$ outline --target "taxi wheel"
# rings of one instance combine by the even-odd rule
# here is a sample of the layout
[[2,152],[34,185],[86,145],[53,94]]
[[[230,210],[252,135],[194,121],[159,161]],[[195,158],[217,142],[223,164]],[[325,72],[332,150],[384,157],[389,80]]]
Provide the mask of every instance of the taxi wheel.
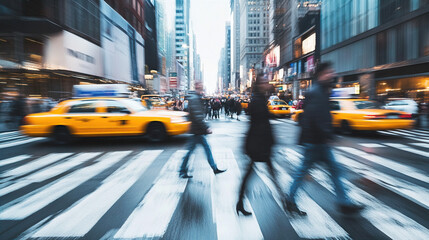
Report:
[[352,129],[349,124],[348,121],[344,120],[341,123],[341,132],[342,134],[346,134],[347,135],[352,134],[353,130],[352,132]]
[[64,144],[68,143],[72,141],[72,136],[68,128],[64,126],[56,126],[54,129],[52,136],[52,140],[59,144]]
[[164,141],[167,137],[166,129],[165,128],[163,124],[159,122],[153,122],[151,123],[150,123],[147,129],[147,135],[150,141],[155,142],[160,142]]

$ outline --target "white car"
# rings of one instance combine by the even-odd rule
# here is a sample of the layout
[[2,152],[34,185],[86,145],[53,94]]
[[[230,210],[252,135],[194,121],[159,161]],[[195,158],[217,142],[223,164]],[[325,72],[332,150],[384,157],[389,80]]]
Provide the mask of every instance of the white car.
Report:
[[409,99],[406,99],[402,100],[398,100],[392,101],[388,103],[383,107],[386,109],[397,110],[402,111],[413,114],[417,114],[418,112],[418,104],[413,100]]

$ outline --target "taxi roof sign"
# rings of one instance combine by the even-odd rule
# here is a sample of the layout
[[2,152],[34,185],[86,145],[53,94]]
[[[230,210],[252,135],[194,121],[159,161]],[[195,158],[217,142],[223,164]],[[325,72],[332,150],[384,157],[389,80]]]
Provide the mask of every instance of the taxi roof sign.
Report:
[[76,98],[99,97],[128,97],[130,96],[130,92],[128,89],[128,85],[124,84],[95,84],[91,85],[74,85],[73,88],[73,97]]

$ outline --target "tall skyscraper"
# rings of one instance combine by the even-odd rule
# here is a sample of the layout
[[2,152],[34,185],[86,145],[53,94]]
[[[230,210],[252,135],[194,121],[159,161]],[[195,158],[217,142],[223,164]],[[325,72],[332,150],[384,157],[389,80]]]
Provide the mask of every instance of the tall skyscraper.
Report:
[[[189,27],[190,4],[190,0],[176,0],[175,35],[175,53],[177,61],[184,67],[185,71],[185,75],[189,78],[189,73],[190,69],[189,62],[190,45],[189,38],[189,33],[190,25]],[[186,82],[181,85],[181,90],[185,90],[189,89],[190,82]]]
[[231,14],[231,21],[232,19],[231,26],[231,85],[234,90],[240,90],[240,0],[230,0]]
[[262,68],[262,55],[269,39],[269,0],[240,0],[240,79],[241,77],[240,91],[242,92],[251,86],[252,77],[249,70],[253,68]]
[[223,75],[224,73],[223,82],[223,92],[227,91],[230,87],[231,81],[231,24],[228,22],[225,27],[225,36],[224,63],[224,70]]

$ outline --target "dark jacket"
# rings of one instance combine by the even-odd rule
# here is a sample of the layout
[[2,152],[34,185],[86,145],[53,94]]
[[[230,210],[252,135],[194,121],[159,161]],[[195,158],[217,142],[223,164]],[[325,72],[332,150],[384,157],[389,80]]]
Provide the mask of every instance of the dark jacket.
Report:
[[191,122],[191,132],[192,134],[201,135],[207,134],[208,127],[204,120],[205,118],[205,110],[204,103],[200,95],[194,92],[188,96],[188,99],[189,119]]
[[235,108],[234,108],[237,115],[240,115],[242,110],[241,102],[238,100],[233,104],[235,104]]
[[269,121],[269,112],[266,103],[266,99],[264,95],[260,94],[255,94],[252,98],[249,104],[248,110],[250,115],[250,127],[247,133],[245,144],[245,151],[248,156],[254,161],[268,161],[274,141],[271,125]]
[[333,139],[333,135],[332,118],[330,113],[329,102],[329,88],[323,86],[315,82],[310,90],[306,93],[303,108],[304,110],[302,118],[300,140],[299,138],[299,143],[324,144],[328,142]]

